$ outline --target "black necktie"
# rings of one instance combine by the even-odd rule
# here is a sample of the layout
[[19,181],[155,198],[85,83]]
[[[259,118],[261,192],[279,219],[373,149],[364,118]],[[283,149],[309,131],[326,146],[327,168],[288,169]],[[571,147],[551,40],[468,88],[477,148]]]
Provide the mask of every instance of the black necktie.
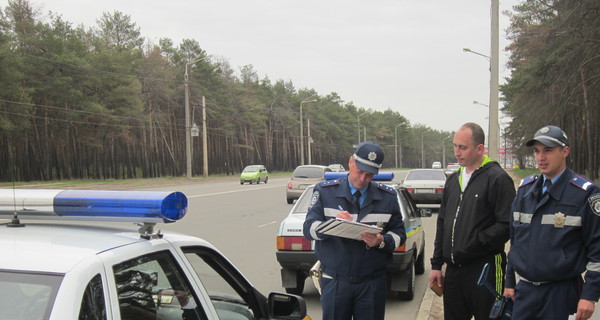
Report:
[[544,182],[545,189],[544,193],[546,193],[548,191],[552,184],[552,181],[550,179],[546,179],[545,184]]
[[360,190],[358,190],[353,194],[354,198],[355,204],[358,209],[360,209],[360,200],[361,194]]

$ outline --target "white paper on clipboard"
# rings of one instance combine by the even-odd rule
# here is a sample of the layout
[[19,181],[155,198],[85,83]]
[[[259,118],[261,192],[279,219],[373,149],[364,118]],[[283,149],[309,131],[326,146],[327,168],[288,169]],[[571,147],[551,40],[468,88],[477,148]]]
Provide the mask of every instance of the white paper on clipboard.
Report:
[[327,235],[336,236],[350,239],[359,240],[363,240],[360,236],[361,234],[366,232],[370,233],[375,234],[381,233],[383,229],[379,227],[365,224],[358,222],[336,218],[329,220],[318,227],[316,231]]

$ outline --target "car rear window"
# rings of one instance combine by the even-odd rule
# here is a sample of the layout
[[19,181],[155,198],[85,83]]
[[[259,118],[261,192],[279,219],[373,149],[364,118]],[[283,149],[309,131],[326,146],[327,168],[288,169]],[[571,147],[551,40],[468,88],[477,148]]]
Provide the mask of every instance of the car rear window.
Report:
[[407,175],[406,180],[444,180],[446,179],[445,175],[442,171],[432,170],[418,170],[416,171],[412,171]]
[[63,278],[63,274],[43,274],[10,272],[1,271],[0,274],[0,306],[0,319],[48,319],[57,293]]
[[298,178],[323,178],[324,176],[324,171],[322,168],[310,167],[298,167],[293,173],[293,177]]

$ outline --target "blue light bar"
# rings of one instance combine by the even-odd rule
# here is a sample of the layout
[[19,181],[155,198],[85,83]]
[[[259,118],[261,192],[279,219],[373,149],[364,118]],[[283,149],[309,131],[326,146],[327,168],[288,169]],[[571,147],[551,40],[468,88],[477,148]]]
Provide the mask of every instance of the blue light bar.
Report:
[[187,198],[182,192],[144,191],[81,190],[22,189],[0,189],[0,218],[12,218],[15,210],[21,219],[83,220],[90,221],[158,222],[170,223],[181,219],[186,215],[188,203]]
[[[393,181],[394,177],[394,173],[392,172],[379,172],[378,174],[374,176],[372,180],[375,181]],[[325,172],[324,176],[325,180],[330,180],[339,179],[347,176],[349,172]]]

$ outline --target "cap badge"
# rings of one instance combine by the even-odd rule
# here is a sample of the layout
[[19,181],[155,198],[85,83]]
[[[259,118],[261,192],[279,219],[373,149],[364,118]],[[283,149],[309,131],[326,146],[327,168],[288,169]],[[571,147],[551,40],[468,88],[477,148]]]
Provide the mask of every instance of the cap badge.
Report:
[[548,127],[544,127],[540,129],[540,133],[545,134],[548,132],[549,132],[550,129]]
[[565,222],[566,219],[564,214],[560,212],[558,212],[554,214],[554,227],[557,228],[564,228]]
[[373,161],[377,159],[377,155],[376,152],[370,152],[368,155],[368,159],[371,161]]

